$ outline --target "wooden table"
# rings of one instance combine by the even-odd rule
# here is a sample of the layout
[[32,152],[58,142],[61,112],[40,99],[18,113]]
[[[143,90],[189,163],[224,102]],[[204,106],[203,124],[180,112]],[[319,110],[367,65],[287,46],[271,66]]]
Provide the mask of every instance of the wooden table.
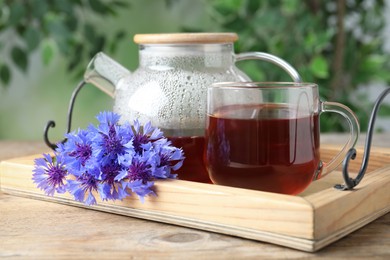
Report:
[[[212,259],[263,258],[267,259],[278,258],[314,258],[318,257],[335,258],[390,259],[390,214],[385,215],[355,232],[316,253],[307,253],[274,245],[213,233],[106,213],[69,206],[13,196],[0,192],[0,258],[29,258],[44,259],[61,258],[65,259],[74,258],[95,258],[100,259],[104,258],[117,259],[121,257],[130,258],[160,258],[189,259],[193,258]],[[0,160],[19,156],[44,152],[48,150],[42,142],[12,141],[0,141]],[[375,137],[374,142],[376,146],[390,147],[390,134],[380,134]],[[328,143],[340,143],[345,139],[345,135],[321,135],[322,140]]]

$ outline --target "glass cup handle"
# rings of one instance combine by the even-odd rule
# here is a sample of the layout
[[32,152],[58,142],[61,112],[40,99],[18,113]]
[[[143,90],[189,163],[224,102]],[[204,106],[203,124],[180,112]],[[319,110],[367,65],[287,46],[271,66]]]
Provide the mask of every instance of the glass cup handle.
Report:
[[334,112],[339,114],[343,116],[347,120],[349,127],[350,131],[350,135],[348,140],[344,146],[338,154],[328,162],[323,164],[322,171],[313,179],[318,179],[326,175],[340,165],[344,159],[344,158],[349,150],[354,147],[357,141],[360,131],[360,127],[357,118],[352,110],[346,106],[342,104],[334,102],[320,102],[320,113],[325,112]]
[[235,54],[235,61],[250,60],[260,60],[269,62],[274,64],[281,68],[288,73],[295,83],[296,82],[301,82],[301,78],[297,71],[288,63],[282,59],[276,56],[267,53],[261,52],[249,52],[245,53]]

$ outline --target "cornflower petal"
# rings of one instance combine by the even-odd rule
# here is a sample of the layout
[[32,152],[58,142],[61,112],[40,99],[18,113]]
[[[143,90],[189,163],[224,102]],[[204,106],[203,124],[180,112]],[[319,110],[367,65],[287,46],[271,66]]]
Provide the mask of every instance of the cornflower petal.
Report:
[[120,119],[120,116],[117,114],[112,112],[106,111],[102,111],[104,112],[100,112],[96,117],[100,124],[103,125],[114,125],[118,123]]
[[152,140],[156,140],[162,137],[163,135],[162,131],[158,128],[152,126],[150,121],[146,123],[143,128],[143,134],[149,136],[149,139]]
[[76,190],[73,195],[74,195],[75,199],[80,202],[84,203],[85,191],[82,189],[80,188]]
[[144,143],[140,145],[141,147],[144,151],[148,151],[152,149],[153,147],[151,142],[146,142],[148,143]]
[[111,193],[111,186],[109,184],[105,183],[104,183],[100,185],[98,185],[97,189],[101,199],[103,200],[107,200],[112,198]]
[[66,185],[62,185],[58,187],[57,186],[56,192],[61,194],[65,193],[67,189],[66,190]]
[[128,174],[127,170],[123,169],[125,170],[123,170],[116,176],[114,180],[116,181],[120,181],[128,176]]
[[183,153],[182,149],[174,148],[174,150],[172,154],[171,152],[170,160],[182,160],[184,159],[183,154]]
[[147,121],[145,125],[144,123],[143,129],[143,133],[146,134],[150,134],[153,130],[154,128],[152,126],[150,121],[148,121],[148,123]]
[[48,160],[43,159],[45,158],[38,158],[34,160],[34,162],[36,166],[40,166],[41,168],[38,169],[42,169],[42,167],[47,167],[48,162],[49,163],[53,163],[51,161],[51,159],[49,156],[50,160],[50,161]]
[[118,186],[117,193],[118,191],[117,198],[121,200],[128,196],[129,196],[131,195],[127,192],[126,191],[127,186],[126,186],[125,182],[120,182]]
[[138,120],[136,118],[133,123],[133,126],[135,133],[139,133],[140,131],[140,124]]
[[183,164],[183,160],[181,160],[179,161],[170,168],[175,171],[181,168]]
[[123,167],[125,167],[131,165],[133,156],[134,156],[135,152],[134,151],[130,151],[128,152],[123,155],[118,155],[118,164],[122,166]]
[[[44,158],[49,164],[53,164],[53,158],[49,155],[51,154],[43,154]],[[56,153],[54,156],[54,159],[57,155]]]
[[155,128],[150,137],[151,140],[155,140],[159,139],[163,137],[163,133],[160,129],[156,128]]
[[96,205],[97,203],[97,202],[94,196],[91,191],[89,191],[88,196],[85,202],[84,202],[85,204],[90,206],[91,205]]
[[84,202],[85,193],[83,189],[81,188],[81,184],[79,181],[73,180],[69,180],[68,183],[67,188],[70,193],[74,196],[75,200],[80,202]]
[[127,122],[122,125],[120,125],[119,131],[119,135],[122,137],[125,144],[126,145],[127,145],[126,142],[130,145],[129,146],[128,148],[133,148],[132,144],[133,140],[134,133],[131,125]]
[[138,180],[128,183],[127,187],[131,189],[132,191],[133,192],[137,194],[142,204],[143,202],[144,204],[144,198],[149,195],[153,195],[156,196],[155,192],[152,189],[154,183],[153,181],[149,181],[145,183],[144,184],[141,180]]

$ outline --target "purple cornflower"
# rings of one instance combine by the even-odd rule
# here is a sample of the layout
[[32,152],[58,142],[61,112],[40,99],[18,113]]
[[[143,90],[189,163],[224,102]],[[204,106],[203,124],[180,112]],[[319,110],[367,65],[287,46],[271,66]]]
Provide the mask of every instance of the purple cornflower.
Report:
[[62,156],[56,153],[54,161],[49,154],[43,154],[44,158],[35,159],[35,167],[33,171],[33,182],[37,184],[37,187],[44,191],[48,196],[53,196],[55,192],[60,193],[65,193],[66,189],[65,183],[67,174],[68,174],[65,168]]

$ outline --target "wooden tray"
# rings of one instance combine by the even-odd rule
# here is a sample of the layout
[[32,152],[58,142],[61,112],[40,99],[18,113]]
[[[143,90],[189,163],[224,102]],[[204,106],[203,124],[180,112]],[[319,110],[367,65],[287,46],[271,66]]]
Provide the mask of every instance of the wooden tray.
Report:
[[[158,197],[148,197],[143,205],[135,195],[122,201],[110,202],[103,202],[98,200],[98,205],[89,207],[77,202],[68,194],[51,197],[45,196],[42,191],[38,190],[32,182],[33,159],[42,156],[38,155],[7,160],[0,163],[0,189],[4,192],[11,194],[97,210],[205,230],[272,243],[305,251],[314,252],[324,247],[390,211],[390,149],[378,148],[373,147],[368,170],[362,182],[352,191],[338,191],[333,188],[334,184],[343,182],[340,172],[336,171],[321,180],[312,183],[306,191],[297,196],[284,195],[194,182],[176,180],[156,181],[155,186]],[[339,147],[323,145],[321,153],[325,162],[338,151]],[[356,172],[360,166],[362,152],[358,150],[358,158],[350,164],[350,172]]]

